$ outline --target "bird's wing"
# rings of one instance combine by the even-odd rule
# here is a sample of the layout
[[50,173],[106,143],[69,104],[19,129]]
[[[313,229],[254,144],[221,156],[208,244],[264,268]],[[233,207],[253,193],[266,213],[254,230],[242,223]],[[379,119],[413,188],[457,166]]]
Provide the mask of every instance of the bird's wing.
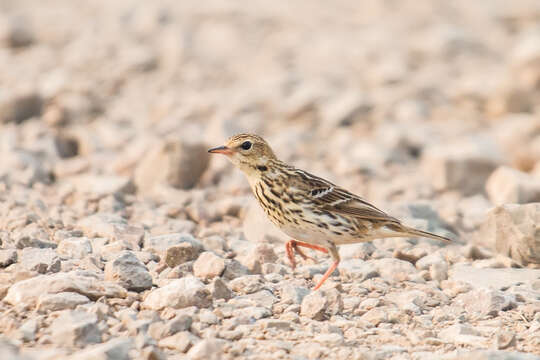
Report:
[[400,223],[398,219],[390,216],[373,205],[356,195],[328,181],[298,169],[295,169],[297,176],[294,186],[302,191],[304,195],[322,209],[334,213],[368,220]]

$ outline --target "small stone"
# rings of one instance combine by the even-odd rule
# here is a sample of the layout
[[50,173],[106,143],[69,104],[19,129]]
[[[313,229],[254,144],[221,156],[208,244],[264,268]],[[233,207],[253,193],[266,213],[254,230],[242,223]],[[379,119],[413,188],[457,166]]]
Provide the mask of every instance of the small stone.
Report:
[[236,309],[233,313],[233,317],[240,317],[246,319],[250,319],[249,321],[257,320],[268,317],[272,316],[271,310],[265,307],[259,306],[248,306],[248,307]]
[[172,268],[190,261],[197,259],[198,256],[201,250],[201,248],[194,244],[189,242],[185,242],[168,248],[167,247],[165,258],[165,262],[168,266]]
[[500,291],[480,288],[481,289],[474,289],[466,293],[458,295],[455,300],[457,304],[471,314],[478,314],[492,316],[497,316],[500,311],[508,310],[515,306],[515,298],[514,296]]
[[328,300],[323,291],[317,291],[305,296],[302,301],[301,306],[301,310],[300,315],[308,317],[315,320],[323,320],[325,316],[326,309],[328,305]]
[[431,280],[441,281],[448,279],[448,264],[445,258],[438,252],[423,257],[416,262],[416,268],[420,270],[428,270],[430,275]]
[[0,250],[0,267],[3,268],[8,266],[16,262],[17,262],[17,251],[14,249],[2,249],[4,250]]
[[141,351],[141,359],[144,360],[167,360],[167,358],[165,354],[156,346],[145,346]]
[[257,323],[260,323],[263,329],[267,330],[272,329],[274,329],[278,331],[287,331],[291,330],[291,326],[290,322],[281,320],[271,319],[263,319],[265,320],[261,320]]
[[428,301],[428,295],[424,292],[417,290],[406,291],[397,293],[393,293],[387,294],[386,298],[394,303],[402,310],[406,311],[411,312],[417,315],[421,315],[426,306],[426,304]]
[[165,140],[157,144],[144,155],[136,169],[134,177],[138,190],[142,192],[146,192],[151,191],[157,184],[167,184],[175,188],[182,189],[189,189],[196,185],[208,166],[209,160],[208,147],[203,144],[188,144],[178,140]]
[[105,279],[107,280],[116,282],[128,290],[141,291],[152,288],[152,278],[145,265],[130,251],[124,251],[113,260],[108,262],[105,267]]
[[134,345],[132,339],[128,338],[114,338],[102,344],[95,345],[86,347],[85,349],[74,353],[66,359],[71,360],[127,360],[131,359],[130,352]]
[[369,260],[365,263],[372,265],[380,275],[383,278],[395,282],[399,282],[404,280],[408,280],[410,276],[413,276],[417,274],[417,271],[414,266],[410,262],[397,259],[393,258],[381,258],[383,259]]
[[[540,157],[540,146],[538,132],[540,129],[540,124],[535,114],[531,113],[521,113],[515,112],[504,116],[500,118],[493,128],[493,134],[496,140],[500,143],[509,159],[512,167],[524,171],[530,171],[533,167]],[[530,95],[530,91],[521,91],[511,91],[511,98],[506,102],[510,103],[513,102],[530,105],[530,99],[535,97]],[[536,73],[540,76],[540,70]],[[534,77],[528,77],[530,80]]]
[[309,289],[288,284],[285,284],[280,290],[281,302],[285,304],[301,304],[305,296],[309,294]]
[[316,336],[315,336],[313,340],[322,344],[326,346],[332,347],[336,347],[341,345],[345,342],[344,341],[343,335],[335,333],[330,333],[326,334],[320,334]]
[[15,17],[5,18],[0,24],[0,41],[5,43],[8,46],[12,48],[20,48],[32,45],[35,41],[35,35],[29,21],[25,17],[13,16]]
[[227,261],[226,268],[222,276],[226,279],[230,280],[250,274],[250,272],[248,268],[243,265],[239,262],[233,259]]
[[229,287],[234,291],[243,294],[250,294],[259,291],[264,285],[262,276],[258,275],[246,275],[237,278],[229,282]]
[[44,241],[40,239],[30,236],[29,236],[24,235],[19,237],[16,241],[15,246],[18,249],[22,249],[30,247],[35,248],[42,248],[40,249],[49,248],[53,249],[57,248],[57,244],[49,241]]
[[35,340],[36,335],[38,328],[38,324],[36,320],[37,319],[30,319],[26,321],[19,327],[18,331],[19,333],[19,338],[24,342],[30,342]]
[[92,245],[89,239],[85,237],[71,237],[61,241],[58,245],[57,252],[63,255],[69,256],[70,258],[81,259],[86,257],[93,252]]
[[515,169],[505,166],[497,168],[486,182],[486,191],[491,202],[496,205],[500,205],[509,203],[514,204],[522,204],[534,202],[540,202],[540,181],[533,176]]
[[361,319],[370,323],[376,326],[382,323],[388,322],[388,317],[387,313],[384,308],[372,308],[363,315],[362,314]]
[[496,334],[496,343],[497,349],[498,349],[502,350],[515,345],[516,343],[516,338],[515,333],[511,331],[499,330]]
[[201,309],[198,314],[199,322],[210,325],[215,325],[219,323],[219,318],[211,311],[207,309]]
[[61,265],[60,259],[54,250],[46,248],[47,249],[31,248],[26,248],[22,250],[21,256],[19,262],[24,269],[31,271],[36,271],[43,274],[50,272],[56,272],[60,271]]
[[152,323],[149,327],[148,332],[154,339],[158,340],[167,337],[171,336],[179,332],[189,330],[193,321],[191,316],[185,314],[181,314],[172,319],[165,323],[161,322],[156,322]]
[[97,325],[97,319],[96,315],[80,311],[65,311],[62,315],[55,319],[51,325],[51,331],[56,343],[66,346],[85,346],[89,344],[101,342],[102,338],[101,332]]
[[231,299],[234,295],[234,294],[224,281],[220,278],[214,278],[212,282],[208,285],[208,288],[211,294],[213,299],[223,299],[227,300]]
[[24,356],[24,357],[20,354],[19,349],[19,345],[14,343],[6,337],[2,337],[1,339],[0,337],[0,358],[4,359],[23,360],[29,360],[28,357]]
[[35,116],[39,116],[42,110],[43,100],[39,93],[32,91],[24,91],[19,93],[13,93],[9,98],[0,98],[0,123],[6,123],[10,122],[21,123],[26,120]]
[[540,223],[540,203],[532,203],[523,205],[515,204],[509,204],[498,206],[488,212],[485,221],[476,235],[479,242],[498,252],[499,254],[510,257],[522,265],[535,264],[540,264],[540,232],[538,226]]
[[199,278],[206,279],[210,279],[215,277],[219,277],[225,270],[226,265],[224,259],[216,255],[212,252],[203,252],[198,258],[193,265],[193,271],[195,276]]
[[39,297],[37,303],[37,310],[43,312],[64,310],[71,309],[75,309],[79,305],[91,302],[86,296],[73,292],[61,292],[54,294],[44,294]]
[[200,339],[188,331],[182,331],[171,336],[163,338],[159,342],[159,346],[175,350],[184,353],[186,352],[199,342],[200,342]]
[[169,254],[170,259],[169,260],[170,264],[176,266],[188,261],[195,260],[203,249],[203,245],[190,234],[186,233],[173,233],[145,238],[144,245],[145,250],[153,253],[164,259],[167,259],[167,253],[169,248],[179,245],[184,246],[180,248],[172,250],[172,253]]
[[213,303],[209,292],[201,281],[194,277],[189,276],[184,278],[171,281],[169,284],[151,291],[147,296],[142,304],[146,308],[156,310],[160,310],[167,307],[178,309],[190,306],[206,307]]
[[263,274],[268,275],[273,274],[282,276],[288,273],[288,268],[280,264],[270,263],[265,263],[264,265],[263,263],[261,270]]
[[431,280],[439,281],[439,282],[447,279],[448,277],[448,267],[447,263],[437,263],[430,266],[429,272]]
[[246,266],[252,273],[256,273],[258,274],[262,272],[262,265],[268,263],[275,263],[277,260],[277,256],[272,246],[264,243],[260,243],[255,246],[243,256],[239,260],[242,264]]
[[372,264],[359,259],[349,259],[341,262],[338,269],[340,273],[340,275],[348,281],[362,281],[379,276],[379,273],[376,267]]
[[222,356],[221,354],[225,341],[216,339],[203,339],[190,349],[188,353],[189,358],[195,360],[220,360]]
[[476,330],[469,325],[461,324],[457,324],[449,327],[439,332],[439,338],[448,342],[459,344],[477,346],[482,344],[486,345],[487,339],[481,336],[481,333]]
[[79,220],[77,224],[82,231],[84,235],[90,238],[105,238],[109,239],[109,242],[124,242],[130,245],[130,249],[139,250],[140,245],[145,234],[145,230],[141,227],[129,225],[126,220],[117,214],[107,213],[96,213],[96,214],[85,217]]

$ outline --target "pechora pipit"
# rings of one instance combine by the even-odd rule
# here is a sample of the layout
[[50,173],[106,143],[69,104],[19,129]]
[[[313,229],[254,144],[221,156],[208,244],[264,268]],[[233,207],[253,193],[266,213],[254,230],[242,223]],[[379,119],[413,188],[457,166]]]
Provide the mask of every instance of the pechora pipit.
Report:
[[266,214],[273,223],[292,239],[286,243],[286,252],[294,270],[295,266],[294,251],[305,259],[308,258],[299,247],[304,247],[330,254],[334,263],[326,272],[314,289],[317,290],[337,267],[340,261],[337,245],[370,241],[379,238],[418,236],[447,241],[451,239],[405,226],[397,219],[388,215],[360,197],[328,181],[286,164],[278,159],[266,141],[257,135],[247,134],[239,134],[230,138],[225,145],[210,149],[209,152],[223,154],[246,175],[253,192]]

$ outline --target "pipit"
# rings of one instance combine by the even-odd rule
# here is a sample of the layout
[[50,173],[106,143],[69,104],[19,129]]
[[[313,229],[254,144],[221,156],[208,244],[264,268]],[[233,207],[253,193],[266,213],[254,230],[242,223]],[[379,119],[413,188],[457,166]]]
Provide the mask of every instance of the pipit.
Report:
[[313,290],[317,290],[337,267],[341,259],[336,246],[369,241],[380,238],[417,236],[446,241],[451,240],[442,236],[408,227],[358,196],[328,181],[278,160],[268,143],[260,136],[249,134],[239,134],[230,138],[225,145],[210,149],[209,152],[223,154],[246,175],[253,193],[269,219],[280,229],[292,239],[286,243],[286,253],[294,270],[296,264],[294,256],[295,250],[304,260],[309,258],[299,247],[304,247],[330,254],[333,263]]

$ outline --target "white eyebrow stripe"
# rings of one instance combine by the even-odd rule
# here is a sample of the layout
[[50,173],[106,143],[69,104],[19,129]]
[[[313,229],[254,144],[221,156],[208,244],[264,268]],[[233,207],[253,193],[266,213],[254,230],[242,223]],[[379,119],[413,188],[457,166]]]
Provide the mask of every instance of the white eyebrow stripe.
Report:
[[324,190],[315,195],[314,194],[314,198],[320,198],[326,195],[334,190],[334,187],[330,187],[330,188]]

